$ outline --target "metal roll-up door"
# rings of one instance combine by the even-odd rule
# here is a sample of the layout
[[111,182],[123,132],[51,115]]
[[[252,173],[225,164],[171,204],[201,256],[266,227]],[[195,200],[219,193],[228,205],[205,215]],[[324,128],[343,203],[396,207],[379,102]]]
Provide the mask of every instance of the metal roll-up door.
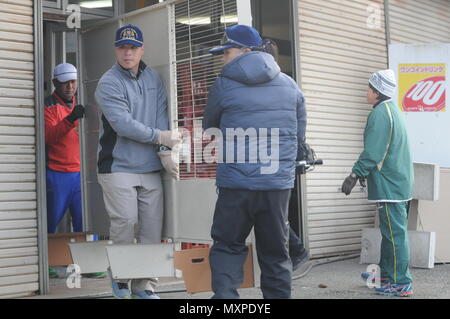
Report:
[[390,0],[388,8],[390,43],[408,43],[412,44],[419,43],[450,43],[450,0],[417,0],[413,1],[397,0]]
[[319,0],[298,0],[299,23],[300,75],[301,87],[305,94],[308,116],[306,138],[318,155],[325,164],[306,174],[307,237],[312,256],[317,257],[343,254],[360,250],[361,236],[361,229],[374,226],[376,207],[367,201],[367,193],[357,186],[349,197],[340,192],[341,185],[363,148],[363,133],[371,107],[367,103],[366,95],[369,75],[375,71],[387,68],[387,52],[384,19],[384,8],[382,3],[366,0]]
[[38,290],[38,260],[37,227],[35,132],[34,51],[33,28],[33,0],[0,0],[0,298],[27,296]]

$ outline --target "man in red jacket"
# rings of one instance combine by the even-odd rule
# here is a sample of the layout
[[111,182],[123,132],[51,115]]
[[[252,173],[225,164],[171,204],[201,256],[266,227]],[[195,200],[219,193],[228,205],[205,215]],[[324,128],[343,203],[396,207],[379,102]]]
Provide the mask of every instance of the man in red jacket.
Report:
[[77,89],[77,71],[75,67],[67,62],[55,67],[53,79],[55,90],[50,97],[45,98],[45,134],[47,165],[46,179],[47,185],[47,211],[48,233],[55,233],[57,227],[69,207],[72,217],[73,232],[82,232],[82,213],[80,179],[80,150],[78,129],[79,123],[78,119],[82,118],[84,114],[84,109],[82,105],[77,105],[75,96]]
[[[77,70],[72,64],[64,63],[54,67],[53,82],[55,89],[51,96],[45,98],[45,133],[47,168],[46,175],[47,197],[47,215],[48,233],[55,233],[58,225],[64,216],[65,212],[69,208],[72,218],[73,232],[83,232],[80,174],[80,151],[78,127],[80,118],[84,117],[84,106],[76,104],[77,78]],[[106,277],[106,272],[87,274],[89,277],[100,278]],[[49,267],[49,274],[51,278],[59,277],[56,269]]]

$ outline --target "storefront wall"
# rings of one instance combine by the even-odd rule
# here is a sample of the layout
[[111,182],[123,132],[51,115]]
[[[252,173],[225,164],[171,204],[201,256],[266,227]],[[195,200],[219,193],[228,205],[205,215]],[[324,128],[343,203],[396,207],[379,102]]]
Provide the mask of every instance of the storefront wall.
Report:
[[8,0],[0,2],[0,298],[27,296],[38,290],[38,249],[36,180],[35,88],[34,75],[33,0]]
[[361,229],[374,226],[376,214],[375,207],[366,201],[367,193],[357,186],[349,197],[341,193],[340,188],[342,181],[348,174],[362,149],[363,133],[367,116],[371,109],[366,100],[367,80],[371,73],[388,67],[387,46],[392,43],[450,43],[450,0],[428,1],[390,0],[326,1],[298,0],[300,84],[306,96],[308,115],[307,140],[315,150],[318,157],[324,159],[324,165],[307,174],[307,240],[313,257],[328,256],[360,251],[360,239]]
[[319,257],[351,253],[360,251],[361,229],[374,226],[375,206],[367,202],[367,193],[357,185],[350,196],[345,196],[340,189],[342,182],[351,171],[353,164],[362,150],[364,129],[371,106],[367,104],[366,96],[368,79],[371,73],[387,68],[387,52],[383,3],[378,1],[356,0],[298,0],[300,85],[305,94],[308,114],[308,121],[306,137],[319,158],[323,159],[325,164],[306,174],[307,242],[313,257]]

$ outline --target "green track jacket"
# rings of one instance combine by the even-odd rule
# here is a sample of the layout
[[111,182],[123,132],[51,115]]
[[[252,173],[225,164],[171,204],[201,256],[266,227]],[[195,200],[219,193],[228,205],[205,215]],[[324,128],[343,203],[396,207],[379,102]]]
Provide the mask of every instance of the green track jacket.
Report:
[[367,178],[368,194],[369,201],[384,202],[389,202],[406,201],[412,198],[414,179],[413,166],[410,153],[410,149],[405,124],[403,119],[403,115],[391,99],[376,105],[369,115],[364,133],[364,150],[360,155],[358,160],[354,165],[352,171],[358,176]]

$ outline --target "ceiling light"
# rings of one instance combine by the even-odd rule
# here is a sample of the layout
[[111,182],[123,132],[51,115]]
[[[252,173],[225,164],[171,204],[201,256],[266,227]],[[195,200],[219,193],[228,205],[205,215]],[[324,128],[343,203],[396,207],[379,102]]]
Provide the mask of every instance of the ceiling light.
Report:
[[199,17],[184,18],[180,18],[175,21],[182,24],[191,25],[202,25],[211,24],[211,18],[209,17],[205,17],[197,16]]
[[[189,25],[204,25],[211,24],[211,17],[205,16],[196,16],[189,18],[187,17],[179,18],[175,21],[178,23]],[[221,16],[220,21],[220,23],[224,24],[227,23],[238,23],[238,19],[237,15],[224,15],[226,16]]]
[[238,23],[238,19],[237,15],[224,15],[226,16],[221,16],[221,23]]

